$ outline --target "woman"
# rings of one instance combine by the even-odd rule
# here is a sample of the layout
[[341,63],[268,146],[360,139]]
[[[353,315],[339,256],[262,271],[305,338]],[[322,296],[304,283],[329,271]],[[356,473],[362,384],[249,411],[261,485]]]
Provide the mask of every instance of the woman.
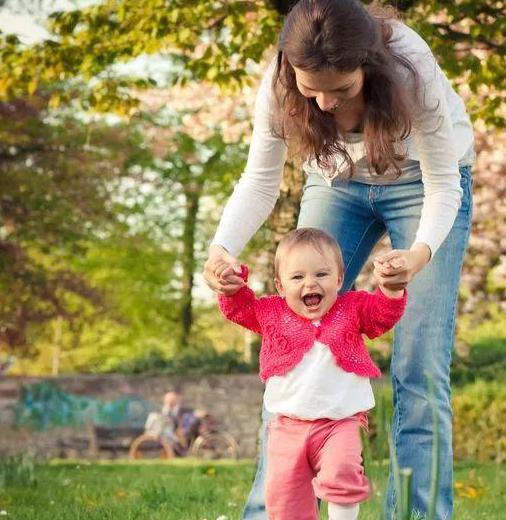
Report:
[[[409,285],[409,302],[404,316],[395,332],[391,369],[394,398],[392,437],[400,467],[412,467],[412,508],[422,513],[427,512],[430,489],[433,425],[426,375],[430,374],[434,382],[440,434],[440,463],[436,519],[451,518],[453,502],[451,409],[449,370],[453,343],[459,277],[470,230],[472,181],[469,170],[474,157],[472,129],[463,103],[451,87],[425,42],[414,32],[395,19],[391,11],[365,7],[356,0],[300,0],[287,17],[280,38],[277,60],[267,70],[257,97],[254,130],[246,169],[225,209],[205,265],[204,275],[211,289],[227,295],[243,283],[237,275],[237,255],[273,209],[277,196],[288,142],[307,158],[304,167],[307,177],[297,226],[319,228],[334,236],[343,250],[346,271],[343,291],[351,287],[375,244],[388,232],[394,250],[375,260],[375,271],[392,289]],[[262,457],[243,518],[250,520],[263,517],[263,469],[267,461]],[[387,519],[392,518],[395,496],[391,471],[386,503]],[[403,257],[403,268],[394,268],[394,257]]]

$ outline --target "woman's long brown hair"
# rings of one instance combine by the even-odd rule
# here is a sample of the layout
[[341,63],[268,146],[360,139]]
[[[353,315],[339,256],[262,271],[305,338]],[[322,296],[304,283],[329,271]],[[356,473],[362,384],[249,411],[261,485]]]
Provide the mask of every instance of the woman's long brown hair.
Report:
[[340,72],[351,72],[361,67],[364,72],[363,92],[365,108],[363,124],[364,142],[369,164],[377,174],[384,174],[390,166],[400,175],[400,163],[405,157],[395,152],[394,143],[407,137],[411,130],[412,105],[406,96],[398,66],[406,67],[417,86],[418,78],[416,71],[407,58],[394,54],[388,45],[392,42],[392,30],[390,22],[396,18],[395,10],[374,4],[366,8],[357,0],[300,0],[288,14],[280,36],[276,67],[273,79],[273,86],[277,108],[274,112],[273,127],[275,134],[290,142],[303,157],[313,156],[318,164],[332,176],[336,169],[334,155],[342,157],[348,166],[349,176],[353,176],[353,163],[344,145],[344,131],[340,129],[333,114],[321,111],[314,98],[306,98],[298,90],[293,67],[309,72],[328,70]]

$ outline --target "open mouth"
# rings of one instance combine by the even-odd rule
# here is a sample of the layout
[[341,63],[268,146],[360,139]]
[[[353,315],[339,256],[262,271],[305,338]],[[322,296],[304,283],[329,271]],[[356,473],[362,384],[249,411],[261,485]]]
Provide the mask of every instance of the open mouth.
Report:
[[306,294],[302,299],[305,306],[309,308],[316,307],[318,306],[323,298],[323,296],[317,293],[309,293],[311,294]]

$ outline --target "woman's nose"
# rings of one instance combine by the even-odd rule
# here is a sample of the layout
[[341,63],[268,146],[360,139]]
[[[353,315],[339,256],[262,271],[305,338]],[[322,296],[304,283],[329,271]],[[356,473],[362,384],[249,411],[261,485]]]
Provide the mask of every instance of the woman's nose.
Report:
[[321,93],[316,96],[316,101],[319,107],[322,111],[327,111],[334,107],[336,105],[337,101],[336,97],[334,95],[330,95],[325,93]]

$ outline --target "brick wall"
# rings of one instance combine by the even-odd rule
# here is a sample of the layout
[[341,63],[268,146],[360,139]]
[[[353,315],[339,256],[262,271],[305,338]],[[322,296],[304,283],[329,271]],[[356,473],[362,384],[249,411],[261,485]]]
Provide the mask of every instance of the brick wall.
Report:
[[[47,378],[67,392],[97,398],[103,400],[113,400],[128,394],[138,395],[158,406],[166,390],[175,387],[180,388],[185,398],[185,404],[195,408],[204,408],[217,418],[224,429],[230,433],[239,441],[240,457],[254,457],[256,452],[256,439],[259,426],[263,386],[256,375],[232,375],[168,377],[162,376],[83,375]],[[35,432],[27,429],[13,430],[14,418],[13,408],[20,395],[22,384],[31,384],[46,380],[45,378],[9,377],[0,377],[0,456],[9,453],[31,451],[47,455],[57,455],[55,441],[56,437],[76,435],[76,431],[72,429],[57,429],[47,432]]]

